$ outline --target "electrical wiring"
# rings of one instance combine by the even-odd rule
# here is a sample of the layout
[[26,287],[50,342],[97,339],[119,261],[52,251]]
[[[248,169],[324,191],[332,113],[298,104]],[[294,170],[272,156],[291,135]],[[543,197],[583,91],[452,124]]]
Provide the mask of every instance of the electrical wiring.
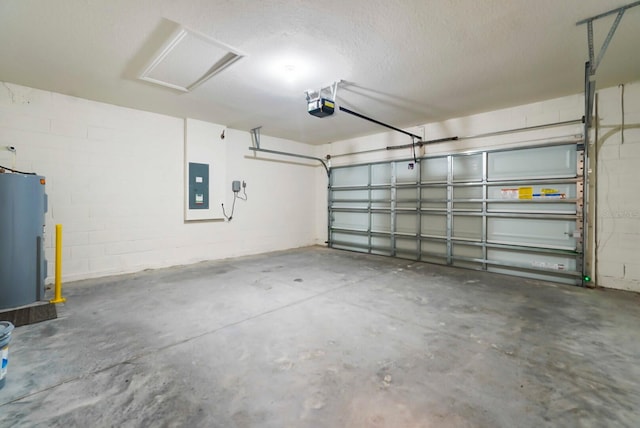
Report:
[[0,165],[0,169],[2,169],[10,171],[14,173],[22,174],[27,175],[36,175],[36,173],[30,172],[24,172],[20,171]]
[[621,112],[621,144],[624,144],[625,130],[625,112],[624,97],[625,85],[623,84],[619,84],[618,86],[620,89]]
[[248,197],[246,193],[246,184],[247,183],[243,182],[243,190],[244,196],[240,196],[238,193],[240,192],[235,192],[236,197],[239,199],[244,200],[242,201],[247,201]]
[[238,198],[237,192],[234,192],[234,198],[233,200],[231,212],[229,216],[227,216],[225,211],[224,204],[225,203],[220,204],[222,205],[223,214],[225,218],[229,221],[231,221],[233,217],[233,215],[235,208],[235,203]]
[[224,217],[228,220],[226,221],[230,221],[232,220],[235,208],[236,200],[239,199],[245,201],[247,201],[248,197],[246,193],[246,182],[243,181],[242,185],[243,189],[244,196],[239,196],[239,191],[235,191],[230,215],[228,217],[227,215],[223,203],[221,204]]
[[415,145],[416,147],[416,142],[414,137],[412,137],[412,151],[414,162],[414,164],[417,164],[416,150]]

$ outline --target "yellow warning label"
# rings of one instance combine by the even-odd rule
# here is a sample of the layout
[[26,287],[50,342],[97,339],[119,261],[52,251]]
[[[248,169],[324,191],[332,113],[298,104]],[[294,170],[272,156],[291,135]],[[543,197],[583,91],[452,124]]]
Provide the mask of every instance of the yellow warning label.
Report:
[[548,188],[545,188],[541,189],[541,194],[555,194],[559,193],[559,190],[557,189]]
[[325,99],[324,105],[325,103],[325,106],[329,107],[334,108],[334,106],[335,106],[333,102],[327,101]]
[[532,199],[533,197],[533,188],[531,187],[522,187],[518,188],[518,198],[521,199]]

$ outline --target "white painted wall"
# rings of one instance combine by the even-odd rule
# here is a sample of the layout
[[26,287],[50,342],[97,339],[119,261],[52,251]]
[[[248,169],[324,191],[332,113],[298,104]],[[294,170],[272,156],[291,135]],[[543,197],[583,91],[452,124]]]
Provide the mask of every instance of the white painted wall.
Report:
[[[191,221],[210,220],[225,220],[222,204],[228,188],[226,178],[226,143],[222,135],[226,135],[224,126],[193,119],[185,119],[184,179],[184,194],[185,220]],[[209,187],[206,198],[209,203],[207,209],[189,209],[189,166],[191,162],[208,165],[209,178]]]
[[[49,271],[53,272],[53,224],[64,224],[64,280],[71,280],[303,246],[326,241],[326,173],[314,162],[254,153],[247,150],[251,140],[249,133],[227,129],[224,142],[226,183],[241,179],[247,182],[248,202],[238,201],[233,222],[184,223],[184,120],[85,100],[2,82],[0,86],[0,165],[12,166],[12,154],[1,149],[10,144],[17,148],[16,168],[46,175],[49,200],[46,248]],[[597,178],[597,285],[640,292],[640,200],[637,189],[640,172],[640,81],[625,85],[625,142],[621,140],[620,88],[598,90],[599,128]],[[463,136],[579,118],[583,113],[583,96],[571,96],[426,125],[408,130],[431,139],[452,136]],[[384,133],[315,147],[262,135],[262,147],[308,154],[321,157],[408,143],[410,138],[394,132]],[[471,150],[479,147],[524,145],[555,139],[568,140],[583,132],[580,124],[496,137],[435,144],[422,149],[428,154]],[[405,149],[332,158],[333,166],[410,157],[412,151]],[[232,192],[228,189],[224,206],[232,206]]]
[[[640,292],[640,105],[640,80],[624,86],[624,131],[622,132],[621,88],[608,88],[598,92],[599,127],[598,131],[597,194],[597,240],[596,245],[598,262],[597,267],[597,281],[600,286]],[[621,137],[624,133],[624,143]]]
[[[232,222],[206,222],[184,223],[184,120],[0,82],[0,148],[10,144],[17,148],[16,168],[46,175],[50,209],[46,216],[47,229],[46,250],[51,282],[53,273],[53,233],[55,223],[64,225],[63,279],[70,280],[120,273],[311,245],[317,241],[312,225],[316,223],[316,167],[277,156],[256,156],[246,148],[252,144],[249,132],[226,130],[224,163],[227,183],[235,179],[247,181],[248,201],[238,201]],[[314,146],[262,136],[262,147],[313,154]],[[0,150],[0,165],[11,166],[11,153]],[[230,187],[225,195],[225,208],[233,203]]]
[[[640,292],[640,198],[637,193],[640,178],[640,81],[625,85],[625,143],[621,144],[621,108],[619,88],[608,88],[598,91],[599,129],[599,160],[596,179],[598,197],[597,212],[597,228],[598,246],[591,242],[591,248],[597,249],[597,276],[592,273],[597,285]],[[424,131],[426,140],[457,136],[462,137],[549,123],[567,121],[581,118],[584,113],[584,98],[582,94],[555,99],[428,124],[407,130],[420,136]],[[332,166],[363,163],[395,159],[405,159],[413,157],[410,149],[386,151],[384,147],[411,143],[411,138],[396,132],[384,132],[371,136],[341,141],[318,147],[315,153],[319,156],[332,155]],[[576,141],[582,138],[583,127],[580,123],[557,127],[484,138],[475,138],[424,146],[417,154],[433,155],[468,151],[481,148],[513,147],[555,141]],[[317,236],[326,236],[327,215],[316,226]],[[318,192],[317,207],[326,206],[326,190]],[[345,156],[340,155],[364,151],[368,152]],[[323,179],[317,177],[319,186]]]

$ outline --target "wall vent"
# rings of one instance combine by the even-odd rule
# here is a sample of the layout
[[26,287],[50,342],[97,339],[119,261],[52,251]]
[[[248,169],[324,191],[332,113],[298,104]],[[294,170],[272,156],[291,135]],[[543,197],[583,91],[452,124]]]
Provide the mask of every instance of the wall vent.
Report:
[[243,57],[244,55],[232,48],[205,35],[181,26],[163,46],[140,75],[139,79],[162,86],[185,92],[189,92]]

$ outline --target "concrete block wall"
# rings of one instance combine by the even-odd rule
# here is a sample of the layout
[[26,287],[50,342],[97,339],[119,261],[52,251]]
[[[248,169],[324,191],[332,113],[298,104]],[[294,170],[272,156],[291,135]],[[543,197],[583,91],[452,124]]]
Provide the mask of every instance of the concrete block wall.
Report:
[[[596,203],[597,217],[596,242],[597,260],[596,279],[599,286],[640,292],[640,103],[640,81],[626,84],[622,87],[613,87],[598,91],[597,170],[597,196]],[[624,122],[623,119],[623,99],[624,101]]]
[[[246,180],[248,201],[238,201],[232,222],[217,221],[184,223],[184,156],[185,120],[91,101],[7,83],[0,82],[0,165],[11,166],[14,161],[12,153],[1,149],[8,145],[16,146],[15,168],[46,176],[50,211],[46,214],[47,234],[45,243],[51,283],[53,273],[55,224],[63,224],[63,277],[65,281],[237,256],[310,245],[317,241],[313,226],[316,220],[316,166],[275,157],[256,156],[246,148],[251,145],[251,134],[230,129],[226,131],[224,164],[227,184],[234,180]],[[263,147],[313,154],[314,148],[304,144],[262,136]],[[231,206],[233,194],[229,188],[224,196],[225,207]]]
[[[606,88],[598,91],[598,171],[592,171],[590,180],[595,180],[597,191],[596,233],[591,235],[596,264],[591,274],[598,286],[640,291],[640,200],[638,196],[640,143],[640,81],[625,84],[625,141],[621,141],[621,111],[620,88]],[[424,136],[426,140],[457,136],[464,137],[519,128],[580,119],[584,114],[584,98],[582,93],[559,98],[408,128],[409,132]],[[554,127],[489,137],[471,138],[423,146],[416,155],[436,155],[490,148],[515,147],[553,142],[582,140],[583,124],[570,124]],[[333,166],[409,158],[413,156],[411,149],[385,150],[385,147],[411,143],[410,138],[396,132],[382,132],[375,135],[336,142],[318,147],[316,151],[317,156],[331,155]],[[325,216],[317,226],[317,232],[326,234],[327,218],[325,211]],[[317,206],[326,205],[327,195],[325,191],[318,194]],[[596,147],[593,140],[590,147]],[[590,199],[596,199],[595,192]],[[596,132],[591,132],[592,140]]]

